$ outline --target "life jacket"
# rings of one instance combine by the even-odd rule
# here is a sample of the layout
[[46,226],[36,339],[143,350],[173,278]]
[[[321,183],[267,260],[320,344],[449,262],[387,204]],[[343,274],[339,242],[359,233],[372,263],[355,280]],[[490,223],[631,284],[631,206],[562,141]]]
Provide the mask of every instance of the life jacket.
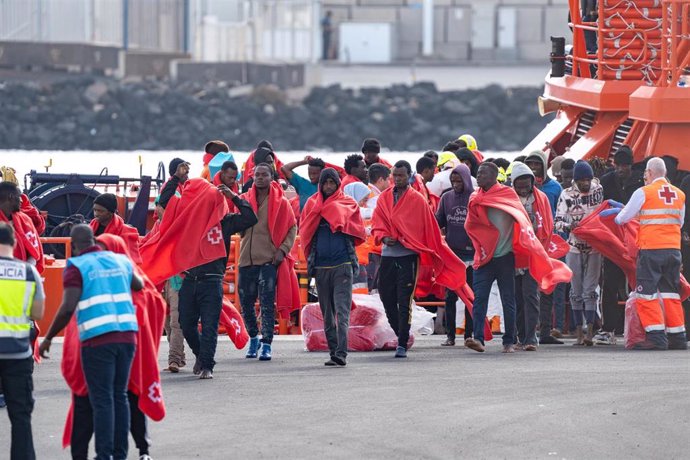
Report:
[[639,212],[640,227],[637,241],[640,249],[680,249],[681,239],[682,214],[685,203],[685,195],[681,190],[662,179],[654,182],[642,188],[645,196],[645,201]]
[[36,280],[33,271],[28,263],[18,260],[2,258],[0,262],[0,359],[23,359],[31,356],[30,338],[31,328],[30,310],[36,290]]
[[80,271],[83,281],[82,292],[76,312],[80,342],[111,332],[138,331],[138,326],[130,288],[133,274],[133,266],[125,256],[106,251],[95,251],[71,258],[67,261],[67,266],[74,266]]

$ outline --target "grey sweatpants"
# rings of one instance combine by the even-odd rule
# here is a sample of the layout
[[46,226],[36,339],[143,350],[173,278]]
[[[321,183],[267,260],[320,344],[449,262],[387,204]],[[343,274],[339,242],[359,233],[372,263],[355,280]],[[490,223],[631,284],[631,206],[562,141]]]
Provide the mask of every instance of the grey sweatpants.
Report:
[[352,296],[353,274],[351,264],[345,264],[332,268],[317,268],[315,272],[315,278],[319,302],[324,321],[324,329],[331,356],[336,356],[342,359],[346,359],[348,347],[348,334]]
[[600,253],[593,251],[588,254],[569,252],[566,256],[566,263],[573,273],[571,282],[570,299],[573,310],[593,312],[597,310],[597,305],[598,295],[596,290],[600,280],[602,261],[602,257]]

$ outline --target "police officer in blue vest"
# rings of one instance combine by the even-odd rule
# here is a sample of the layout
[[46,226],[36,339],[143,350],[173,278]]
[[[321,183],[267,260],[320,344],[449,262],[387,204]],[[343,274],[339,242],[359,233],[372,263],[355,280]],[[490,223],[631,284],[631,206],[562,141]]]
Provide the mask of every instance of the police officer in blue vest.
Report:
[[40,320],[44,313],[44,293],[40,276],[34,267],[28,263],[13,258],[15,241],[14,228],[3,221],[0,225],[0,379],[4,392],[11,425],[11,459],[35,459],[31,423],[31,416],[34,404],[32,392],[33,354],[30,341],[32,320]]
[[75,257],[69,258],[63,276],[64,291],[62,303],[40,347],[41,356],[45,357],[50,348],[51,341],[69,322],[75,310],[81,348],[82,365],[93,410],[96,454],[98,459],[127,459],[129,423],[130,417],[127,390],[130,370],[136,347],[136,332],[138,328],[131,292],[143,289],[143,280],[134,273],[132,264],[125,256],[102,250],[95,242],[93,232],[88,225],[76,225],[71,232],[72,246]]

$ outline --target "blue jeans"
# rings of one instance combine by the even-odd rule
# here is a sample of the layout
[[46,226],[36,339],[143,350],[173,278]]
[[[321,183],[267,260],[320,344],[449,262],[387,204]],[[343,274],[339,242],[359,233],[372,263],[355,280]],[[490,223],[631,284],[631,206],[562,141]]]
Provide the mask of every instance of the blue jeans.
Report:
[[[217,345],[218,329],[223,297],[222,282],[221,277],[211,277],[195,278],[186,277],[179,292],[179,322],[185,339],[200,363],[202,370],[213,370],[215,363],[214,359]],[[199,321],[201,321],[201,335],[198,328]]]
[[516,317],[515,288],[515,279],[514,270],[515,262],[514,255],[512,252],[501,257],[494,258],[486,264],[475,270],[473,280],[473,288],[475,296],[473,308],[474,338],[484,344],[484,328],[488,307],[488,302],[493,282],[497,281],[503,308],[505,331],[502,338],[503,345],[513,345],[515,341]]
[[239,293],[243,316],[248,333],[250,337],[255,337],[259,334],[255,307],[255,303],[258,297],[260,302],[262,343],[271,344],[272,342],[275,323],[275,299],[277,267],[271,264],[240,267],[239,272]]
[[136,346],[131,343],[113,343],[91,347],[81,347],[82,366],[88,389],[90,402],[93,409],[93,415],[96,455],[96,460],[108,460],[112,458],[116,460],[126,459],[128,450],[128,438],[130,415],[127,391],[128,380]]

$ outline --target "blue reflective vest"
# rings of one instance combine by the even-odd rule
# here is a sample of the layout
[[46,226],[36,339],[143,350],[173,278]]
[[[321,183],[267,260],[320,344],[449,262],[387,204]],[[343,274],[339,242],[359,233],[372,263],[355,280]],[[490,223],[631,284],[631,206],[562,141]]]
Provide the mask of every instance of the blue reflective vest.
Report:
[[67,266],[74,266],[79,270],[82,277],[82,292],[76,312],[80,342],[108,333],[115,332],[138,331],[138,326],[131,293],[131,283],[133,272],[133,267],[131,263],[125,256],[106,251],[95,251],[71,258],[67,261]]

